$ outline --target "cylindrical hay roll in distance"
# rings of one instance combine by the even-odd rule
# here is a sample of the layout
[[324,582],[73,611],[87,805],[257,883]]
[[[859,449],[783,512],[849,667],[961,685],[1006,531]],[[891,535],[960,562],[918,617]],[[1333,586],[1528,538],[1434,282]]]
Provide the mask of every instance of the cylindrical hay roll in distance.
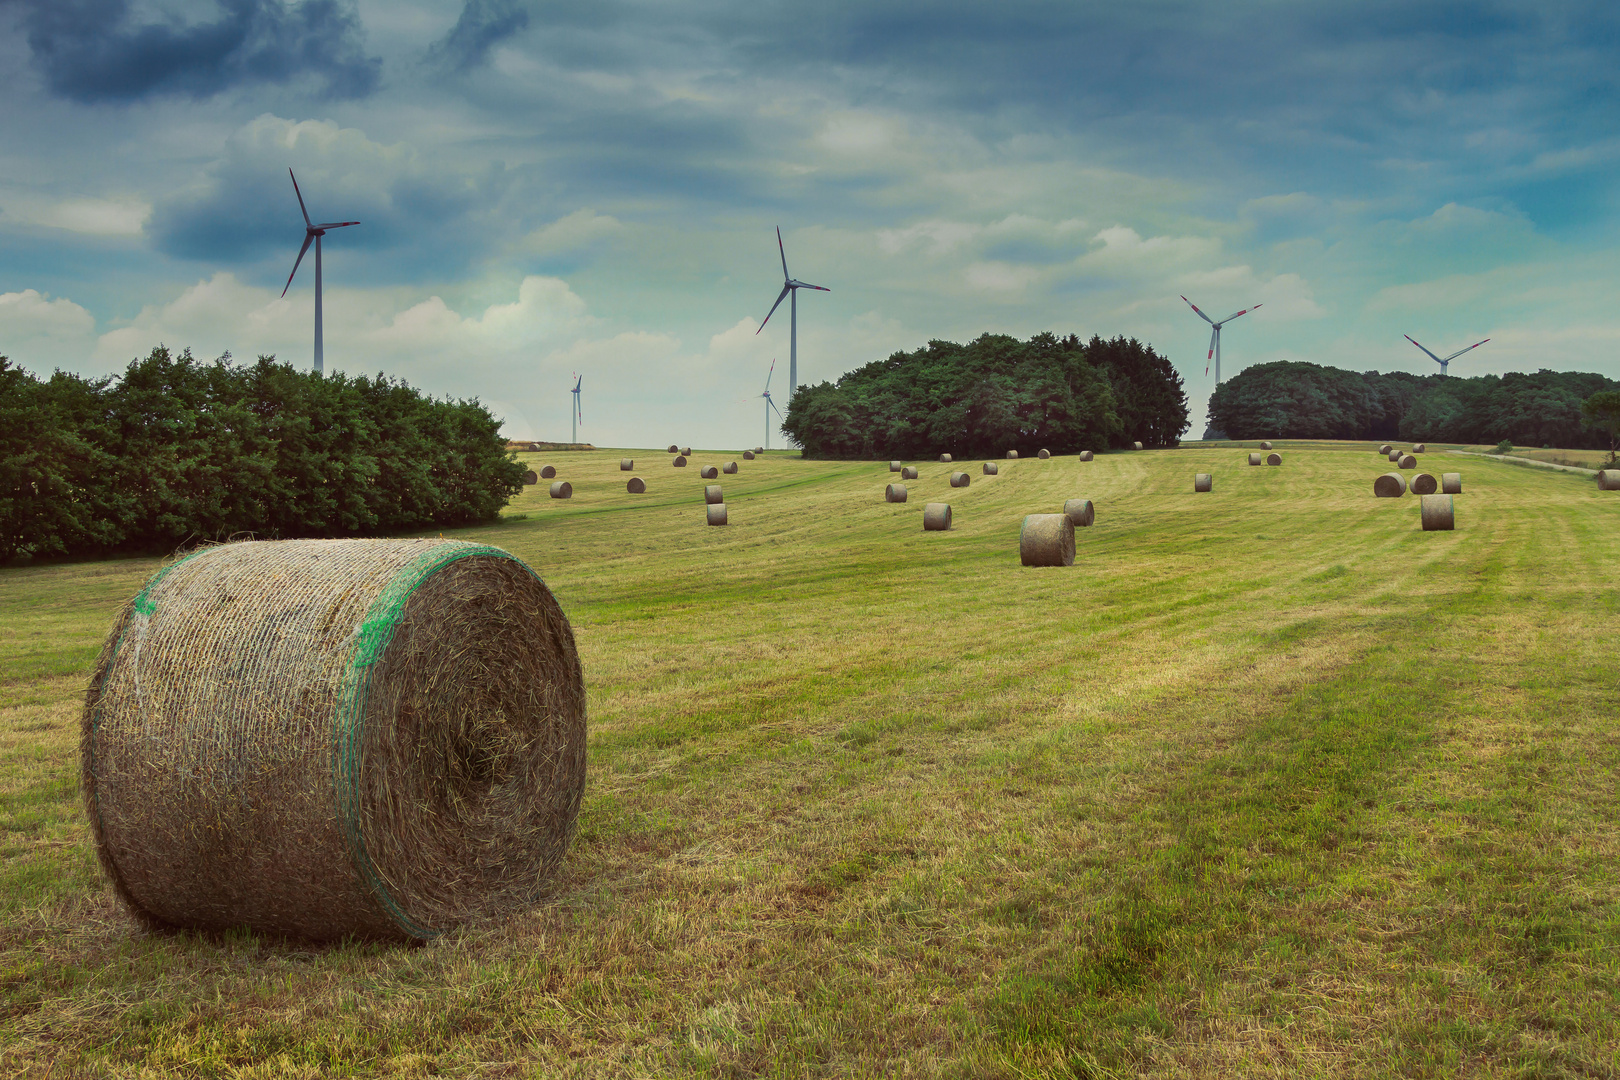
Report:
[[1007,460],[1016,460],[1018,457],[1018,451],[1014,450],[1008,450],[1005,456]]
[[1020,563],[1025,566],[1073,566],[1075,554],[1075,525],[1066,514],[1040,514],[1025,516],[1020,535]]
[[713,466],[705,466],[700,469],[700,478],[707,479],[715,479],[719,477],[719,472],[717,468]]
[[1412,448],[1412,453],[1419,454],[1426,452],[1426,443],[1417,443]]
[[89,683],[81,728],[82,790],[100,861],[121,901],[148,927],[221,931],[236,927],[323,941],[355,938],[425,940],[462,923],[502,916],[533,902],[573,835],[585,779],[586,695],[571,628],[553,596],[528,566],[496,547],[437,539],[256,541],[208,547],[157,572],[115,621]]
[[550,486],[549,494],[552,499],[567,499],[571,498],[572,492],[572,487],[570,482],[564,481],[555,481]]
[[924,509],[924,531],[948,531],[951,526],[951,505],[946,503],[927,503]]
[[722,472],[726,474],[737,474],[739,470],[738,463],[734,461],[723,464],[722,468]]
[[1256,452],[1248,454],[1248,464],[1251,466],[1259,466],[1263,464],[1263,454]]
[[632,477],[627,483],[627,492],[634,494],[646,493],[646,485],[643,479],[638,477]]
[[1441,479],[1441,493],[1454,495],[1462,493],[1462,482],[1460,473],[1443,473]]
[[1143,450],[1143,443],[1140,441],[1134,441],[1133,444],[1133,449],[1138,451]]
[[1094,453],[1090,450],[1085,450],[1079,456],[1079,460],[1083,462],[1089,462],[1094,460]]
[[530,469],[525,472],[523,476],[523,483],[526,485],[532,485],[537,484],[539,479],[538,475],[534,470]]
[[904,467],[902,462],[898,461],[890,461],[888,466],[889,472],[900,472]]
[[709,526],[724,526],[728,524],[727,505],[721,502],[706,504],[706,521]]
[[1195,492],[1212,492],[1212,474],[1206,473],[1197,473],[1195,476]]
[[620,460],[620,471],[633,471],[634,465],[633,459],[627,458]]
[[1064,513],[1075,527],[1089,527],[1095,522],[1095,511],[1092,501],[1088,499],[1069,499],[1064,502]]
[[1259,445],[1259,449],[1263,451],[1268,451],[1273,449],[1273,446],[1271,442],[1267,440],[1262,440]]
[[1417,460],[1415,456],[1410,454],[1400,456],[1398,464],[1400,469],[1411,469],[1415,468],[1417,464]]
[[1274,452],[1267,455],[1265,461],[1267,466],[1281,466],[1282,460],[1280,454]]
[[554,479],[556,475],[556,467],[549,465],[545,465],[540,471],[540,479]]
[[[1598,471],[1596,479],[1600,490],[1620,490],[1620,470],[1612,469]],[[1455,475],[1457,479],[1457,488],[1460,493],[1460,474],[1446,474],[1450,476]]]
[[989,476],[998,475],[999,469],[998,464],[994,462],[986,462],[983,466],[983,474]]
[[765,448],[762,446],[755,446],[754,450],[756,454],[765,452]]
[[1037,457],[1041,460],[1048,460],[1051,456],[1049,451],[1043,448],[1038,453]]
[[680,449],[680,455],[689,457],[693,451],[688,447],[684,447]]
[[940,463],[948,463],[952,462],[952,455],[948,453],[942,453],[938,459]]
[[755,452],[752,450],[745,450],[743,453],[744,460],[755,460]]
[[1387,456],[1393,452],[1393,447],[1389,444],[1382,444],[1377,451],[1380,456]]
[[704,491],[705,503],[710,505],[723,503],[724,499],[721,485],[706,485]]
[[672,463],[674,467],[685,467],[687,464],[687,460],[685,456],[677,456]]
[[902,484],[888,484],[885,490],[885,501],[891,503],[905,503],[907,500],[907,488]]
[[1374,493],[1376,497],[1398,498],[1406,494],[1407,484],[1405,479],[1401,474],[1392,472],[1378,476],[1374,482]]
[[1450,494],[1430,494],[1421,496],[1420,507],[1422,531],[1453,531],[1455,526],[1453,498]]
[[1437,479],[1431,474],[1423,473],[1413,477],[1410,486],[1411,492],[1418,495],[1428,495],[1436,493],[1438,489]]
[[1393,463],[1398,463],[1403,454],[1397,450],[1391,450],[1387,456],[1388,460]]
[[950,486],[954,488],[961,487],[967,487],[970,483],[970,478],[968,474],[964,472],[953,472],[950,477]]
[[907,466],[902,469],[901,476],[902,480],[916,480],[920,477],[918,467],[912,466]]
[[679,453],[679,448],[676,444],[672,444],[668,447],[667,452],[671,454],[675,454]]

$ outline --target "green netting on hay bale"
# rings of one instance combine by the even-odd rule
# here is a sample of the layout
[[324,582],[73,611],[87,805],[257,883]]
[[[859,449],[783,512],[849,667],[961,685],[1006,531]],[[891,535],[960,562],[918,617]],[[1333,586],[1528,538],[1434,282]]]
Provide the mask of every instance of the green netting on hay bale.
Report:
[[121,900],[149,927],[240,928],[321,940],[345,938],[425,939],[456,925],[498,917],[532,901],[567,848],[577,817],[585,771],[585,696],[570,624],[547,588],[526,564],[495,547],[445,540],[300,541],[232,543],[199,551],[156,574],[116,620],[90,682],[81,728],[82,787],[101,862]]

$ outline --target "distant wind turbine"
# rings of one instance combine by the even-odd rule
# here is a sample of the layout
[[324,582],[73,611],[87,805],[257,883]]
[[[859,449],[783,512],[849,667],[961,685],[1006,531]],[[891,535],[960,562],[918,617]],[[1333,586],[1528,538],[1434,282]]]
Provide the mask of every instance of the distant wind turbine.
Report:
[[1220,333],[1223,326],[1232,320],[1251,311],[1256,310],[1263,305],[1257,304],[1250,308],[1241,310],[1218,322],[1212,320],[1194,304],[1184,296],[1180,297],[1203,319],[1211,324],[1213,328],[1206,365],[1206,377],[1209,371],[1209,360],[1213,359],[1217,386],[1221,381],[1220,358]]
[[765,436],[764,447],[769,450],[769,438],[771,422],[770,415],[772,410],[776,410],[778,417],[785,420],[780,411],[775,405],[769,390],[769,384],[774,373],[774,358],[773,360],[768,375],[764,390],[761,396],[765,403]]
[[790,336],[790,385],[787,398],[790,402],[797,385],[796,356],[796,293],[799,288],[806,288],[818,291],[830,291],[830,289],[805,283],[792,278],[788,272],[779,227],[777,233],[784,277],[783,288],[769,313],[756,331],[756,335],[761,332],[771,316],[783,300],[791,295],[790,308],[791,323]]
[[1407,335],[1403,335],[1416,346],[1440,365],[1442,377],[1447,375],[1450,361],[1467,352],[1482,345],[1490,340],[1488,338],[1458,351],[1444,358],[1439,357]]
[[577,423],[582,421],[581,398],[582,375],[576,374],[576,386],[571,390],[574,400],[571,415],[571,443],[577,443]]
[[357,220],[317,224],[311,222],[294,175],[289,167],[289,171],[306,225],[306,232],[303,244],[282,295],[284,297],[299,266],[312,241],[315,246],[314,364],[314,370],[318,373],[323,371],[322,282],[322,263],[321,238],[327,230],[360,224]]

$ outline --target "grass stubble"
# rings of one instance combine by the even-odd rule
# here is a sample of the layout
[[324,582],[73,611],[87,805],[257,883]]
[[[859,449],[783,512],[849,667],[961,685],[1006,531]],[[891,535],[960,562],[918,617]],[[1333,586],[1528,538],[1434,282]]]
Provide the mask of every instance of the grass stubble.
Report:
[[[528,488],[498,524],[456,534],[504,546],[536,566],[570,615],[591,700],[590,775],[575,846],[541,904],[502,925],[466,929],[421,948],[355,944],[320,951],[254,935],[144,934],[115,906],[96,866],[77,791],[78,697],[108,621],[158,563],[127,560],[0,571],[0,1073],[47,1076],[1298,1076],[1620,1076],[1620,849],[1615,649],[1620,501],[1583,479],[1462,458],[1457,532],[1421,533],[1415,499],[1374,500],[1372,445],[1287,443],[1281,469],[1245,470],[1242,446],[1002,462],[1002,474],[952,492],[948,465],[923,462],[909,504],[884,503],[885,463],[813,463],[769,453],[726,483],[732,526],[707,530],[696,468],[625,497],[615,449],[569,455],[570,502]],[[1079,496],[1099,507],[1071,568],[1020,568],[1019,523]],[[949,497],[956,512],[951,533],[922,533],[922,504]],[[1226,476],[1213,496],[1186,491],[1189,469]]]

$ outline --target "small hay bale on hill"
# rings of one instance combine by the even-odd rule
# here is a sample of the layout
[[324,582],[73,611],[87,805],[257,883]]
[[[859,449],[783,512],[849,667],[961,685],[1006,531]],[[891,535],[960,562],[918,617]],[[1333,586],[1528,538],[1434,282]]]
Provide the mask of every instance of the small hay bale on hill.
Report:
[[1144,449],[1142,441],[1133,441],[1133,449],[1139,451]]
[[1410,454],[1405,454],[1400,457],[1398,464],[1400,469],[1414,469],[1417,465],[1417,460],[1415,456]]
[[728,516],[726,504],[722,502],[706,504],[706,521],[709,526],[724,526],[728,524]]
[[549,480],[556,478],[556,468],[550,465],[542,466],[539,474],[541,479]]
[[628,493],[635,494],[645,493],[646,489],[646,485],[643,479],[638,477],[632,477],[627,483],[626,488]]
[[586,698],[570,624],[548,589],[526,564],[498,548],[459,540],[254,540],[206,548],[159,570],[117,617],[89,682],[81,724],[81,786],[99,860],[121,902],[148,928],[236,929],[321,941],[344,939],[426,940],[462,924],[503,917],[533,902],[573,836],[586,772]]
[[1263,454],[1256,452],[1248,453],[1248,464],[1251,466],[1261,466],[1263,463]]
[[570,499],[573,491],[570,481],[555,481],[550,485],[549,494],[552,499]]
[[953,472],[950,477],[950,486],[954,488],[961,487],[968,487],[970,483],[970,475],[964,472]]
[[[1596,479],[1600,490],[1620,490],[1620,470],[1612,469],[1598,470]],[[1460,492],[1460,473],[1458,477],[1458,487]]]
[[1417,454],[1426,453],[1426,444],[1421,442],[1416,444],[1412,448],[1412,453]]
[[1399,498],[1407,492],[1407,483],[1404,477],[1398,473],[1392,472],[1383,474],[1376,478],[1374,482],[1374,497]]
[[715,479],[719,477],[719,472],[717,468],[711,465],[700,468],[700,478],[707,479]]
[[1038,514],[1026,516],[1021,529],[1019,543],[1021,564],[1025,566],[1073,566],[1075,554],[1075,525],[1066,514]]
[[1436,493],[1438,489],[1438,483],[1434,475],[1423,473],[1413,477],[1410,486],[1411,492],[1418,495],[1427,495]]
[[533,485],[537,484],[539,479],[538,475],[534,470],[530,469],[525,471],[523,475],[523,483],[526,485]]
[[672,463],[673,467],[686,467],[687,463],[687,460],[685,456],[677,456]]
[[902,484],[888,484],[885,489],[885,501],[889,503],[905,503],[907,500],[907,488]]
[[1091,499],[1067,499],[1064,504],[1064,514],[1068,517],[1075,527],[1090,527],[1095,521],[1095,511]]
[[1268,440],[1262,440],[1259,445],[1259,449],[1263,451],[1268,451],[1273,449],[1272,443]]
[[672,444],[667,448],[667,452],[671,454],[675,454],[679,453],[679,448],[677,444]]
[[721,485],[705,485],[704,494],[705,503],[710,505],[723,503],[724,499]]
[[1382,444],[1377,451],[1380,456],[1387,456],[1394,450],[1391,444]]
[[940,463],[951,463],[953,459],[951,454],[947,453],[941,453],[938,459]]
[[754,460],[756,456],[754,450],[745,450],[743,453],[744,460]]
[[620,460],[620,471],[633,471],[634,465],[634,460],[630,458],[626,458]]
[[990,476],[998,475],[999,471],[998,464],[994,462],[986,462],[983,466],[983,475]]
[[1195,492],[1212,492],[1212,474],[1206,473],[1197,473],[1195,476]]
[[1079,460],[1083,462],[1089,462],[1094,460],[1094,453],[1090,450],[1085,450],[1079,456]]
[[916,480],[920,477],[918,467],[912,466],[905,466],[900,473],[903,480]]
[[723,464],[722,468],[722,472],[726,474],[737,474],[739,470],[738,463],[734,461]]
[[900,472],[904,468],[902,461],[890,461],[888,465],[888,471],[893,472]]
[[1005,458],[1009,460],[1014,460],[1018,459],[1018,450],[1010,450],[1006,452]]
[[1447,531],[1454,530],[1455,524],[1453,497],[1448,494],[1430,494],[1421,496],[1420,505],[1422,531]]
[[1265,460],[1267,466],[1281,466],[1282,460],[1280,454],[1274,452],[1267,455]]
[[1454,495],[1462,493],[1462,482],[1460,472],[1442,473],[1441,480],[1441,493]]
[[1051,455],[1049,451],[1043,448],[1039,451],[1037,456],[1039,460],[1046,460],[1050,459]]
[[924,531],[948,531],[951,526],[951,506],[947,503],[927,503],[924,509]]

